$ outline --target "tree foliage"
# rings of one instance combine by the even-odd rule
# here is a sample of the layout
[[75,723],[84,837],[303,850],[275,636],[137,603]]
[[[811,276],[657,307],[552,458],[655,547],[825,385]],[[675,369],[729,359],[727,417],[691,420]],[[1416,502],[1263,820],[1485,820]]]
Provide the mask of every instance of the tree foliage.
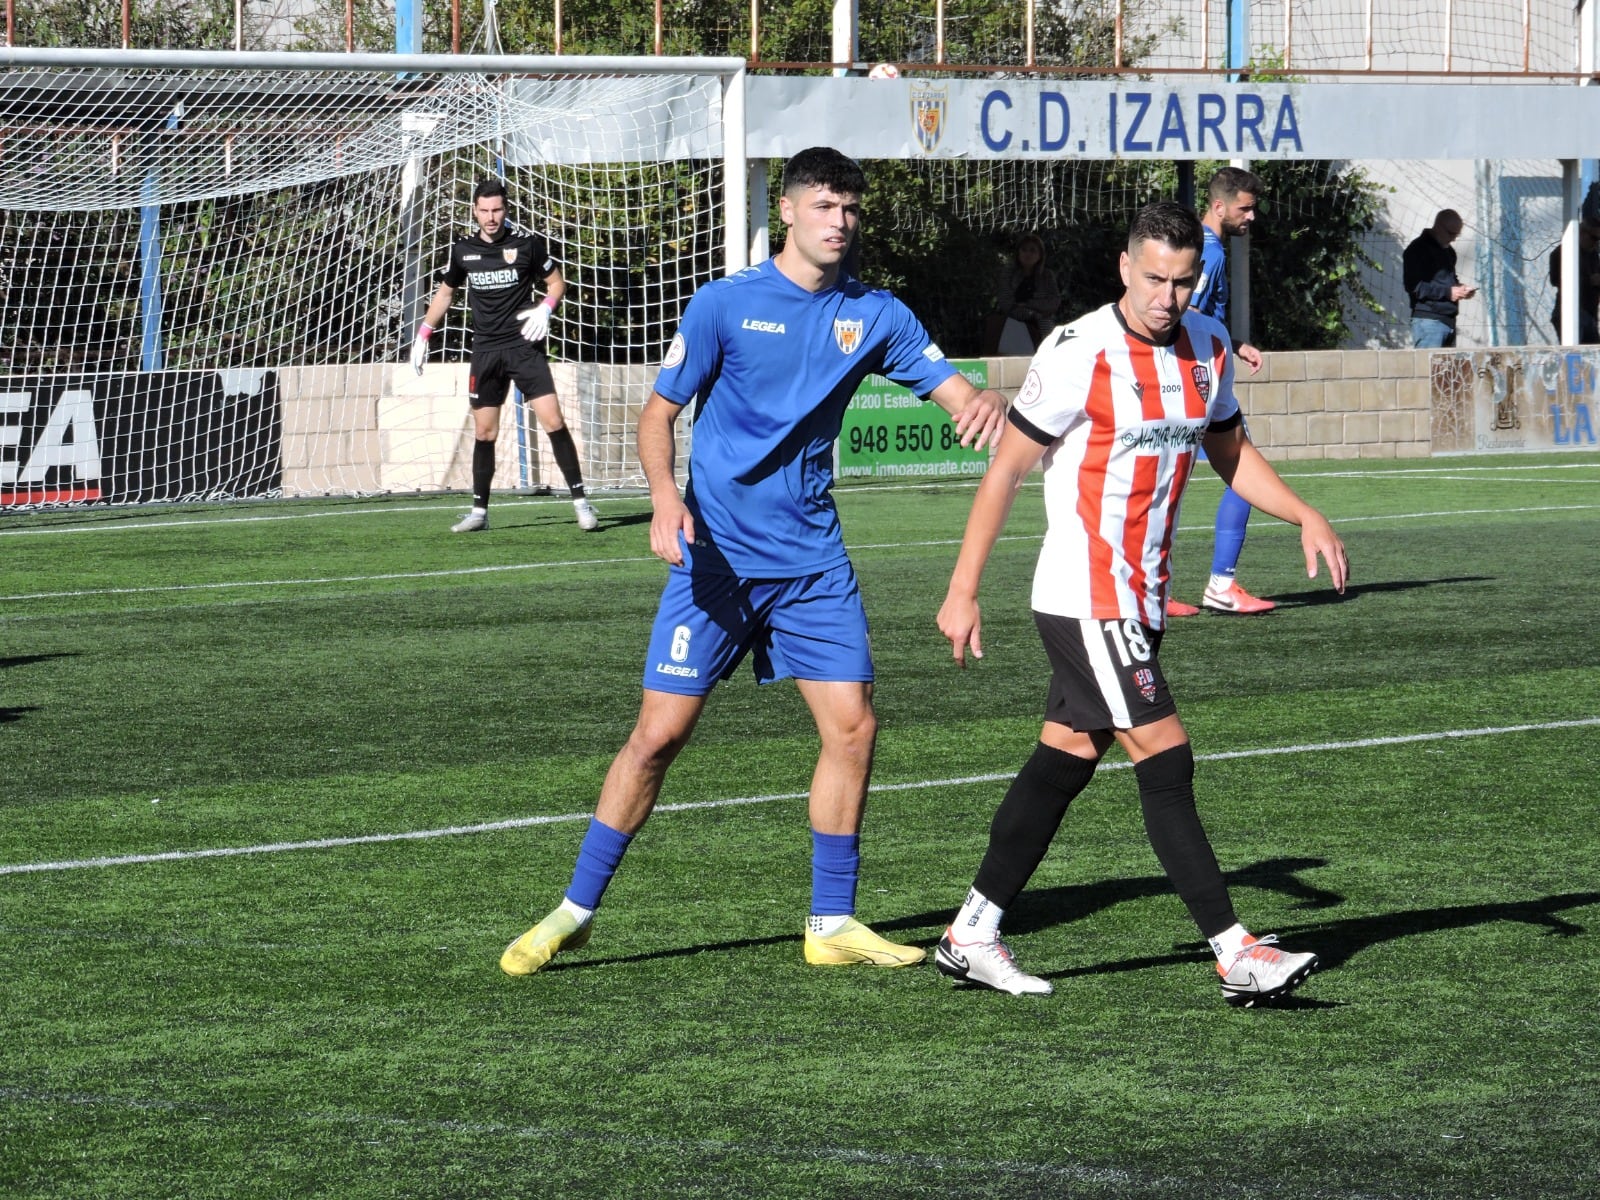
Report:
[[[1140,204],[1175,193],[1176,172],[1171,162],[1054,160],[972,165],[929,162],[871,162],[861,264],[864,279],[899,291],[951,354],[978,353],[997,274],[1024,232],[1039,232],[1061,286],[1063,319],[1104,303],[1121,292],[1116,264],[1131,214]],[[1345,305],[1378,306],[1362,284],[1362,238],[1380,216],[1380,192],[1359,169],[1320,162],[1256,163],[1266,185],[1262,216],[1251,238],[1255,343],[1271,350],[1338,347],[1348,335]],[[617,307],[574,352],[631,358],[650,353],[656,339],[628,332],[672,321],[683,298],[651,283],[651,244],[668,240],[667,217],[652,223],[647,214],[627,252],[626,276],[582,250],[595,301]],[[1002,0],[945,0],[944,60],[1016,68],[1024,59],[1023,5]],[[655,49],[654,5],[633,0],[563,0],[561,48],[567,54],[649,54]],[[1110,68],[1119,36],[1112,5],[1039,4],[1034,53],[1040,65]],[[936,54],[931,8],[924,0],[861,0],[859,37],[860,60],[898,62],[913,73]],[[750,6],[712,0],[663,0],[664,50],[668,54],[746,56],[750,49]],[[17,8],[18,45],[119,45],[122,7],[111,0],[43,0]],[[759,60],[771,63],[822,63],[831,58],[832,0],[760,0]],[[132,44],[187,49],[232,48],[233,7],[168,0],[135,0]],[[508,52],[551,53],[557,42],[550,0],[500,0],[495,8],[499,48]],[[347,38],[345,6],[325,3],[292,8],[294,49],[342,49]],[[385,0],[356,0],[350,10],[356,50],[383,51],[393,48],[393,14]],[[1144,39],[1122,41],[1123,64],[1137,63],[1159,40],[1159,0],[1125,0],[1125,26],[1156,29]],[[452,48],[451,0],[424,0],[423,50],[442,53]],[[384,340],[369,330],[341,330],[333,313],[322,341],[326,353],[346,352]],[[485,50],[484,8],[464,2],[459,9],[462,50]],[[206,259],[205,286],[242,301],[245,276],[228,277]],[[207,222],[184,210],[169,215],[174,229],[199,228],[204,246]],[[9,306],[29,291],[15,257]],[[125,274],[132,267],[125,254],[93,267]],[[80,235],[57,223],[48,236],[71,241]],[[74,247],[66,247],[57,261],[88,260]],[[246,47],[259,46],[260,26],[246,35]],[[1202,188],[1210,166],[1199,164],[1195,179]],[[308,224],[305,237],[313,242],[324,233]],[[264,197],[260,204],[279,211],[285,204]],[[707,246],[715,246],[717,229],[706,229]]]

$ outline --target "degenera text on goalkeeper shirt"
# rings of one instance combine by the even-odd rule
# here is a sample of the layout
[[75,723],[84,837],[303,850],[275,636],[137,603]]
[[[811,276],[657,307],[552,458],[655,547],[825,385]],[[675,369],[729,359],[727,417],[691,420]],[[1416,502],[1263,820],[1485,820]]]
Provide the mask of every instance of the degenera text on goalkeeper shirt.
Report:
[[468,299],[473,317],[474,346],[490,347],[521,343],[521,322],[516,314],[530,306],[535,284],[549,276],[557,266],[551,249],[542,236],[505,224],[496,240],[486,241],[479,235],[454,242],[442,280],[453,289],[468,284]]
[[842,274],[834,286],[813,294],[785,277],[771,259],[701,287],[688,305],[654,387],[661,396],[681,406],[696,400],[685,502],[695,522],[695,543],[685,546],[685,560],[693,569],[748,578],[795,578],[836,567],[847,559],[833,496],[833,457],[845,410],[857,387],[869,373],[881,374],[923,398],[956,373],[912,312],[892,295]]
[[1208,429],[1228,430],[1241,419],[1234,391],[1231,343],[1220,322],[1189,309],[1171,340],[1162,345],[1131,331],[1114,302],[1056,331],[1036,353],[1010,418],[1016,429],[1048,447],[1043,458],[1047,527],[1033,579],[1032,606],[1035,611],[1079,619],[1134,619],[1151,628],[1163,629],[1170,572],[1169,557],[1181,499]]

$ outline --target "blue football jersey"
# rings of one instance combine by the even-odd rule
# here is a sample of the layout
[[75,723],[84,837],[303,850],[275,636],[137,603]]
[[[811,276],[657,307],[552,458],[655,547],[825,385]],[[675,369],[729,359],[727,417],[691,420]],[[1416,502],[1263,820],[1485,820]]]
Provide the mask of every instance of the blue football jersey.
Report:
[[1229,297],[1225,248],[1223,240],[1208,226],[1204,226],[1204,240],[1200,265],[1200,276],[1191,299],[1190,307],[1203,314],[1214,318],[1227,327],[1227,308]]
[[873,290],[848,275],[821,293],[811,293],[785,277],[771,259],[700,288],[689,304],[654,387],[660,395],[681,406],[697,400],[685,500],[695,522],[696,543],[685,547],[686,562],[696,569],[749,578],[793,578],[826,570],[847,560],[833,497],[834,451],[846,406],[867,374],[878,373],[924,397],[956,373],[911,311],[887,291]]

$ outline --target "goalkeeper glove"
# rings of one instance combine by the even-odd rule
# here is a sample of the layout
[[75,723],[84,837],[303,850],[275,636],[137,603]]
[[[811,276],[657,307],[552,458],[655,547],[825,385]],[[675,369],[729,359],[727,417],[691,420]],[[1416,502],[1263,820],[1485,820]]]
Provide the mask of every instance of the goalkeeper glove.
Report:
[[410,358],[415,373],[419,376],[423,375],[424,365],[427,357],[429,340],[433,331],[429,325],[423,322],[420,326],[412,344]]
[[518,318],[522,320],[521,335],[531,342],[538,342],[547,339],[550,315],[555,306],[548,297],[537,305],[517,313]]

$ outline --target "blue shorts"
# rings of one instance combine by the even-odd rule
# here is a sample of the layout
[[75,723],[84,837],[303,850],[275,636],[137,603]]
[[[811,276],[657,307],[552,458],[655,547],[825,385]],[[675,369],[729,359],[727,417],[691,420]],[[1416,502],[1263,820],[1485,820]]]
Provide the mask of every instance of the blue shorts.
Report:
[[759,684],[788,677],[823,682],[872,682],[874,678],[865,612],[853,567],[846,563],[823,572],[794,579],[754,580],[672,567],[658,609],[645,662],[643,685],[646,689],[695,696],[707,695],[718,681],[730,677],[748,652],[754,654],[753,669]]

